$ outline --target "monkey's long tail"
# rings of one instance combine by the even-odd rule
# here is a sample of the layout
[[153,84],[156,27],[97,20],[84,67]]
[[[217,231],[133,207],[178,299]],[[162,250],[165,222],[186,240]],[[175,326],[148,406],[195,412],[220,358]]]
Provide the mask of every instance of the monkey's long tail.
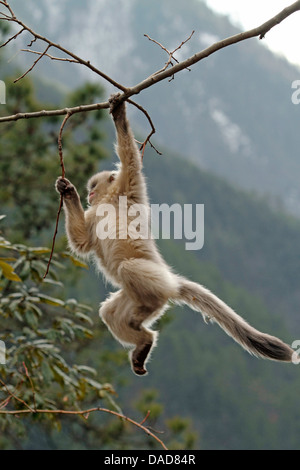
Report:
[[180,285],[178,295],[174,300],[177,303],[184,303],[188,305],[193,309],[202,313],[204,319],[214,320],[221,328],[248,352],[258,357],[271,359],[271,360],[291,362],[294,351],[286,344],[277,338],[260,332],[252,327],[221,300],[207,289],[199,284],[180,278]]

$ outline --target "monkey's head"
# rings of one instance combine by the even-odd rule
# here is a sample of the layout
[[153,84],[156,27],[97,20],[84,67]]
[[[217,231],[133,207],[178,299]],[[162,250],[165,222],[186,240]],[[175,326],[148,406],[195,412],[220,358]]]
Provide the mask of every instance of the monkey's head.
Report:
[[92,205],[98,202],[108,192],[109,188],[116,177],[117,171],[103,171],[98,173],[91,177],[87,184],[88,196],[88,201],[90,205]]

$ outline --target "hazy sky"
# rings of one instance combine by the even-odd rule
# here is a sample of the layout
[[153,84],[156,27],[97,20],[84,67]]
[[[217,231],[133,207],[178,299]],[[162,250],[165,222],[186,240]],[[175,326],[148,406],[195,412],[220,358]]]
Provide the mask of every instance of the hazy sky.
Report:
[[[259,25],[266,21],[294,2],[291,0],[206,0],[207,5],[219,12],[229,15],[233,21],[244,29],[250,29]],[[300,12],[296,12],[273,29],[268,33],[263,41],[270,48],[285,55],[290,61],[300,65]]]

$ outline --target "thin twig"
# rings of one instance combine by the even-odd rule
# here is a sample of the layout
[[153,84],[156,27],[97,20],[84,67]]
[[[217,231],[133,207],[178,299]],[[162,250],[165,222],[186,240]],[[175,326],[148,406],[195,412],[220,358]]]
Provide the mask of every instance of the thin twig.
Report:
[[[25,410],[23,411],[34,413],[35,411],[23,400],[15,395],[13,391],[12,393],[8,388],[6,384],[0,379],[0,383],[4,389],[5,389],[9,396],[13,397],[15,399],[19,402],[23,404],[29,410]],[[1,411],[1,415],[2,414],[8,413],[5,411]]]
[[152,411],[148,410],[146,415],[142,421],[141,420],[140,425],[143,425],[145,423],[149,416],[151,412]]
[[54,251],[56,237],[58,230],[58,226],[60,215],[63,205],[63,197],[61,194],[60,199],[59,207],[57,213],[55,229],[53,237],[51,250],[49,258],[47,265],[46,271],[43,277],[44,280],[47,276],[49,272],[50,266],[52,259]]
[[195,32],[194,30],[193,30],[190,35],[186,40],[182,41],[180,45],[172,51],[172,55],[173,54],[177,51],[191,39]]
[[5,20],[9,20],[7,21],[11,20],[11,17],[8,15],[2,12],[0,12],[0,16],[1,15],[4,17],[1,19]]
[[144,34],[144,37],[148,38],[151,42],[153,42],[159,46],[169,55],[171,54],[169,50],[167,49],[160,43],[156,40],[152,38],[147,34]]
[[[0,409],[4,408],[8,405],[10,401],[13,397],[13,396],[9,390],[9,396],[0,403]],[[24,382],[24,381],[22,378],[19,383],[16,385],[13,393],[14,393],[21,387]]]
[[33,383],[28,371],[28,370],[24,361],[23,360],[23,365],[25,372],[26,376],[29,380],[31,386],[33,398],[34,408],[35,412],[37,408],[35,395],[35,391]]
[[36,65],[42,58],[42,57],[46,55],[47,51],[49,50],[51,46],[49,45],[48,45],[44,52],[36,59],[31,67],[24,73],[21,76],[14,80],[14,83],[16,83],[23,78],[30,72],[31,72]]
[[21,49],[22,52],[28,52],[33,54],[42,55],[46,56],[52,60],[68,62],[73,63],[79,63],[77,60],[73,59],[64,58],[56,57],[46,53],[38,52],[40,51],[35,51],[28,49]]
[[[59,207],[57,213],[55,229],[52,241],[52,245],[50,254],[45,274],[44,273],[43,279],[45,279],[48,275],[54,251],[56,237],[58,230],[59,219],[63,205],[63,196],[61,193]],[[62,178],[65,178],[65,169],[63,157],[62,140],[62,133],[66,123],[72,114],[73,113],[69,110],[67,114],[64,119],[60,128],[58,139],[58,148],[61,168],[62,170]]]
[[[177,63],[179,63],[179,61],[174,57],[174,53],[177,51],[185,44],[190,40],[193,35],[195,31],[193,30],[189,37],[185,40],[181,42],[181,44],[172,51],[170,51],[160,43],[146,34],[143,35],[149,39],[149,40],[162,48],[169,56],[168,60],[163,68],[153,74],[154,75],[158,74],[166,70],[169,66],[169,65],[173,66],[172,59]],[[171,81],[174,77],[174,75],[173,75],[169,81]],[[187,67],[187,68],[190,72],[191,69]]]
[[7,1],[8,0],[4,0],[0,2],[2,4],[8,9],[11,15],[11,19],[12,17],[13,21],[16,17],[12,9]]
[[12,397],[9,396],[0,403],[0,411],[3,407],[4,409],[9,403]]
[[65,169],[63,157],[62,140],[62,134],[67,121],[68,121],[72,114],[73,113],[69,110],[63,121],[59,132],[58,141],[58,146],[60,162],[61,167],[62,171],[62,178],[65,178]]
[[23,27],[20,31],[13,36],[9,38],[6,42],[1,45],[0,44],[0,48],[4,47],[11,41],[15,39],[21,34],[22,34],[23,30],[24,32],[25,30]]
[[27,46],[30,47],[34,44],[33,43],[37,41],[37,37],[34,37],[31,41]]
[[133,105],[139,109],[140,111],[144,113],[148,120],[151,127],[151,131],[144,142],[142,143],[141,144],[140,151],[144,151],[142,153],[142,160],[143,158],[146,144],[149,142],[150,146],[160,155],[162,155],[162,153],[157,150],[155,146],[151,143],[150,139],[152,136],[156,131],[151,118],[147,111],[140,105],[137,103],[129,99],[127,99],[128,103],[132,104]]

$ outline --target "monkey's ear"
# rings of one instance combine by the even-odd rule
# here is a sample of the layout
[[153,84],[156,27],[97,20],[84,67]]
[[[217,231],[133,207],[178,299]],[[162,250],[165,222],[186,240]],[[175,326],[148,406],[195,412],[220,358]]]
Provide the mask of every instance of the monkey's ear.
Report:
[[111,183],[111,182],[115,180],[115,175],[113,172],[109,177],[108,181]]

